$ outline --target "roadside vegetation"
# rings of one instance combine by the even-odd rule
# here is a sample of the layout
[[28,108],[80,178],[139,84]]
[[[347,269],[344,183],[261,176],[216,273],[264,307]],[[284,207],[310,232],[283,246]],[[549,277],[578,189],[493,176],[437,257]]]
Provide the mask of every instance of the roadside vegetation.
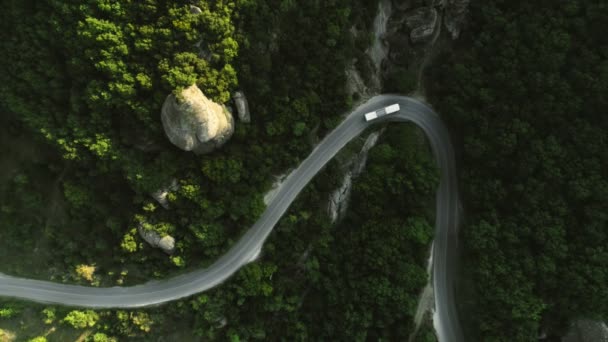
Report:
[[[345,66],[355,53],[355,43],[347,30],[354,22],[365,28],[363,16],[370,6],[344,0],[326,3],[239,0],[196,3],[202,14],[191,14],[188,1],[109,2],[105,1],[20,2],[9,5],[1,15],[3,63],[0,78],[3,111],[13,113],[7,120],[21,132],[31,132],[33,140],[57,150],[55,159],[11,172],[6,196],[40,194],[37,198],[5,198],[3,209],[5,227],[3,234],[20,231],[34,240],[43,235],[42,215],[28,215],[44,208],[51,194],[38,191],[42,183],[57,183],[63,205],[56,209],[66,220],[45,221],[54,256],[33,269],[2,265],[10,273],[48,278],[52,269],[66,270],[95,263],[103,285],[112,285],[127,271],[126,285],[213,260],[258,217],[265,207],[261,198],[270,185],[271,175],[282,173],[308,154],[317,137],[322,136],[339,121],[339,117],[352,103],[344,90]],[[253,115],[252,124],[238,124],[230,143],[212,154],[201,157],[177,149],[166,139],[160,120],[160,108],[168,93],[196,82],[207,96],[222,104],[230,99],[230,93],[239,87],[247,91]],[[134,228],[140,223],[162,234],[171,234],[178,241],[176,254],[170,258],[153,251],[140,241]],[[164,210],[149,194],[171,183],[172,178],[178,180],[181,189],[168,196],[172,210]],[[4,239],[0,242],[10,247],[15,258],[29,258],[29,249],[18,248],[23,239]],[[50,182],[35,179],[44,173]],[[31,225],[27,234],[18,225]]]
[[[273,174],[281,174],[308,154],[315,142],[335,126],[353,103],[344,88],[346,64],[363,53],[370,41],[364,33],[355,41],[348,31],[353,24],[362,32],[368,31],[378,2],[342,0],[321,2],[264,0],[193,1],[202,13],[192,15],[189,1],[35,1],[11,2],[0,14],[0,107],[2,118],[0,189],[0,273],[93,286],[131,285],[208,265],[224,252],[264,210],[262,195],[269,189]],[[217,340],[264,340],[283,337],[287,340],[359,340],[408,336],[419,292],[426,280],[425,265],[433,228],[432,212],[437,173],[423,136],[411,126],[390,128],[378,147],[370,152],[370,171],[355,183],[350,214],[337,226],[330,225],[325,206],[327,194],[339,185],[340,169],[334,162],[301,195],[266,244],[260,260],[245,267],[225,284],[203,294],[160,307],[140,310],[92,310],[41,305],[5,299],[0,301],[0,339],[55,341],[76,340],[100,342],[161,339],[180,341]],[[214,101],[225,103],[235,89],[244,89],[251,106],[252,124],[239,123],[230,142],[211,154],[199,157],[177,149],[166,140],[160,121],[160,108],[167,94],[195,82]],[[141,222],[161,233],[170,233],[177,241],[176,254],[169,256],[146,245],[134,229]],[[176,178],[181,188],[169,195],[170,209],[165,211],[149,194],[170,183]]]
[[[279,224],[265,245],[260,260],[245,267],[225,284],[203,294],[155,308],[136,310],[92,310],[50,306],[11,300],[0,300],[0,328],[28,338],[47,334],[49,342],[88,334],[87,341],[148,340],[154,335],[186,341],[207,340],[267,340],[280,336],[288,340],[364,340],[368,339],[405,340],[411,334],[418,296],[427,279],[425,266],[433,234],[434,203],[438,172],[422,132],[413,125],[389,126],[377,146],[370,151],[368,162],[369,170],[355,180],[349,213],[336,226],[330,223],[326,207],[309,203],[326,203],[327,193],[337,187],[337,163],[333,162],[305,189]],[[429,331],[423,330],[417,335],[430,338]],[[18,324],[25,319],[29,324]]]
[[435,334],[432,318],[432,315],[429,311],[424,317],[420,327],[416,334],[411,341],[414,342],[438,342],[437,338]]
[[461,242],[466,250],[462,267],[467,280],[460,297],[471,341],[535,341],[542,331],[554,338],[562,336],[572,320],[577,318],[608,319],[608,256],[606,252],[608,219],[608,181],[605,174],[608,169],[608,119],[606,112],[608,105],[608,7],[602,2],[573,0],[562,3],[551,1],[488,1],[471,3],[471,25],[456,50],[444,55],[435,64],[430,83],[432,101],[450,124],[461,148],[461,178],[466,214]]

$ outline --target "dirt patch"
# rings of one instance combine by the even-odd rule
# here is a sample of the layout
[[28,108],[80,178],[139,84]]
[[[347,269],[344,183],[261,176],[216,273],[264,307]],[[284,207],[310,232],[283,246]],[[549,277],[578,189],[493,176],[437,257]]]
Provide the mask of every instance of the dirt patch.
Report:
[[16,341],[16,334],[8,330],[6,330],[0,329],[0,342],[11,342]]
[[5,121],[0,121],[0,190],[3,190],[2,185],[12,178],[14,174],[18,169],[21,163],[25,161],[40,160],[39,146],[31,139],[22,134],[20,135],[16,134],[10,129],[11,125]]

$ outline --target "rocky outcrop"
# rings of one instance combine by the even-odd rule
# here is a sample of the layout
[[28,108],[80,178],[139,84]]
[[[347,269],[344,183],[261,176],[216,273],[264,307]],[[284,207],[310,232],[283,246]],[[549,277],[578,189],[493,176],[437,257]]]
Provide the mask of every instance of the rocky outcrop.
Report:
[[234,93],[233,97],[240,122],[248,123],[251,121],[249,107],[248,102],[246,98],[244,93],[242,91],[238,91]]
[[198,15],[196,14],[201,14],[202,12],[202,11],[199,7],[192,5],[190,5],[189,9],[191,14]]
[[172,236],[168,235],[161,237],[156,231],[146,229],[141,225],[138,226],[138,231],[141,237],[150,245],[155,248],[159,248],[168,254],[172,254],[175,250],[175,240]]
[[562,342],[599,342],[603,342],[608,341],[608,328],[606,324],[602,322],[583,319],[573,322],[568,333],[562,338]]
[[403,34],[403,23],[406,22],[405,28],[409,35],[412,43],[420,43],[429,41],[439,23],[436,21],[441,21],[453,39],[458,38],[461,30],[466,22],[470,0],[402,0],[398,1],[394,1],[395,15],[390,18],[388,31],[391,36]]
[[452,39],[458,38],[462,27],[465,23],[469,4],[470,0],[443,0],[444,8],[444,24],[448,32],[450,32]]
[[165,209],[169,209],[169,203],[167,199],[169,192],[175,191],[179,189],[179,185],[176,179],[172,179],[170,184],[150,194],[152,198],[153,198]]
[[387,24],[392,12],[392,2],[389,0],[380,0],[378,7],[378,11],[373,23],[373,36],[372,43],[366,52],[372,61],[376,71],[372,75],[372,85],[378,92],[381,88],[382,84],[380,75],[382,74],[382,62],[385,60],[388,53],[388,47],[385,38],[387,30]]
[[438,18],[438,13],[436,9],[432,7],[421,7],[411,11],[406,14],[405,21],[410,30],[410,38],[413,43],[420,43],[428,41],[432,36],[436,27]]
[[171,93],[166,99],[162,108],[161,118],[166,135],[173,144],[185,151],[192,151],[198,154],[208,153],[224,144],[232,135],[234,131],[234,121],[232,116],[226,108],[208,99],[195,84],[179,92],[178,97]]
[[351,192],[353,179],[357,178],[364,170],[366,165],[369,150],[375,146],[380,136],[384,130],[372,132],[367,138],[360,152],[351,159],[347,164],[349,169],[344,176],[344,178],[340,187],[330,194],[328,208],[328,212],[332,223],[333,223],[340,219],[346,213]]
[[355,94],[359,94],[359,96],[364,96],[368,93],[368,88],[365,83],[356,67],[354,63],[351,63],[346,69],[346,88],[347,92],[350,96],[354,96]]

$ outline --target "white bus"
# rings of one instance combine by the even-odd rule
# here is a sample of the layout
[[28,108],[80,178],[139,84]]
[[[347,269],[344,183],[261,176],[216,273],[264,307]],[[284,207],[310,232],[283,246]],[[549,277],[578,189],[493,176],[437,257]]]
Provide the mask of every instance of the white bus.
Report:
[[379,117],[394,113],[400,110],[400,108],[399,104],[393,104],[384,108],[371,112],[365,114],[364,116],[366,121],[368,122],[373,120]]

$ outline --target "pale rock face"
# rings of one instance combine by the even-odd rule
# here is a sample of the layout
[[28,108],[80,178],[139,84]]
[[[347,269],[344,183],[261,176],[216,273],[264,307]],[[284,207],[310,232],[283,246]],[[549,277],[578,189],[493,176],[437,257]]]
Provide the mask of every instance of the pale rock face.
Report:
[[467,11],[469,6],[470,0],[444,0],[445,9],[444,22],[446,29],[451,33],[452,39],[456,39],[459,37],[460,31],[462,27],[466,20]]
[[232,135],[234,131],[234,121],[229,111],[224,107],[208,99],[195,84],[181,91],[179,100],[171,93],[166,99],[162,108],[161,118],[166,135],[173,144],[185,151],[192,151],[198,154],[208,153],[224,144]]
[[[450,34],[452,39],[457,39],[462,28],[466,23],[470,0],[393,0],[394,6],[398,12],[405,12],[405,19],[410,30],[410,39],[413,43],[426,42],[433,34],[436,20],[442,20],[446,29]],[[392,27],[399,27],[403,21],[403,16],[398,16],[390,19]]]
[[354,156],[349,163],[351,169],[346,173],[341,186],[330,195],[328,210],[332,223],[335,222],[345,215],[348,206],[348,202],[352,188],[352,181],[356,178],[364,171],[369,151],[378,141],[379,136],[383,133],[383,129],[372,133],[368,136],[359,154]]
[[367,87],[359,72],[355,66],[353,61],[346,69],[346,80],[347,78],[346,87],[347,93],[352,96],[356,93],[364,96],[368,91]]
[[176,179],[172,179],[169,185],[161,188],[158,190],[150,194],[164,209],[169,209],[169,203],[167,197],[169,193],[170,192],[175,191],[179,189],[179,185]]
[[175,249],[175,239],[171,236],[167,235],[159,240],[158,245],[158,247],[168,254],[172,254]]
[[373,40],[368,53],[373,62],[377,70],[380,70],[382,60],[387,56],[387,48],[385,40],[385,35],[387,31],[387,24],[392,12],[392,2],[387,0],[381,0],[378,5],[378,13],[377,13],[373,23]]
[[405,20],[408,27],[411,29],[410,36],[412,43],[419,43],[428,41],[432,36],[434,32],[438,18],[438,13],[436,9],[431,7],[420,7],[407,13]]
[[238,91],[233,94],[233,99],[235,103],[238,115],[240,121],[245,123],[249,123],[251,120],[248,102],[246,98],[244,93],[242,91]]
[[608,328],[605,323],[598,321],[594,321],[585,319],[581,319],[573,322],[571,324],[569,332],[562,338],[561,342],[604,342],[608,341]]
[[159,248],[168,254],[172,254],[175,250],[175,239],[169,235],[162,237],[156,232],[151,230],[146,230],[140,225],[138,227],[138,231],[141,237],[150,245],[155,248]]
[[198,15],[196,14],[201,14],[202,12],[202,11],[199,7],[192,5],[191,4],[189,8],[191,13],[191,14]]

